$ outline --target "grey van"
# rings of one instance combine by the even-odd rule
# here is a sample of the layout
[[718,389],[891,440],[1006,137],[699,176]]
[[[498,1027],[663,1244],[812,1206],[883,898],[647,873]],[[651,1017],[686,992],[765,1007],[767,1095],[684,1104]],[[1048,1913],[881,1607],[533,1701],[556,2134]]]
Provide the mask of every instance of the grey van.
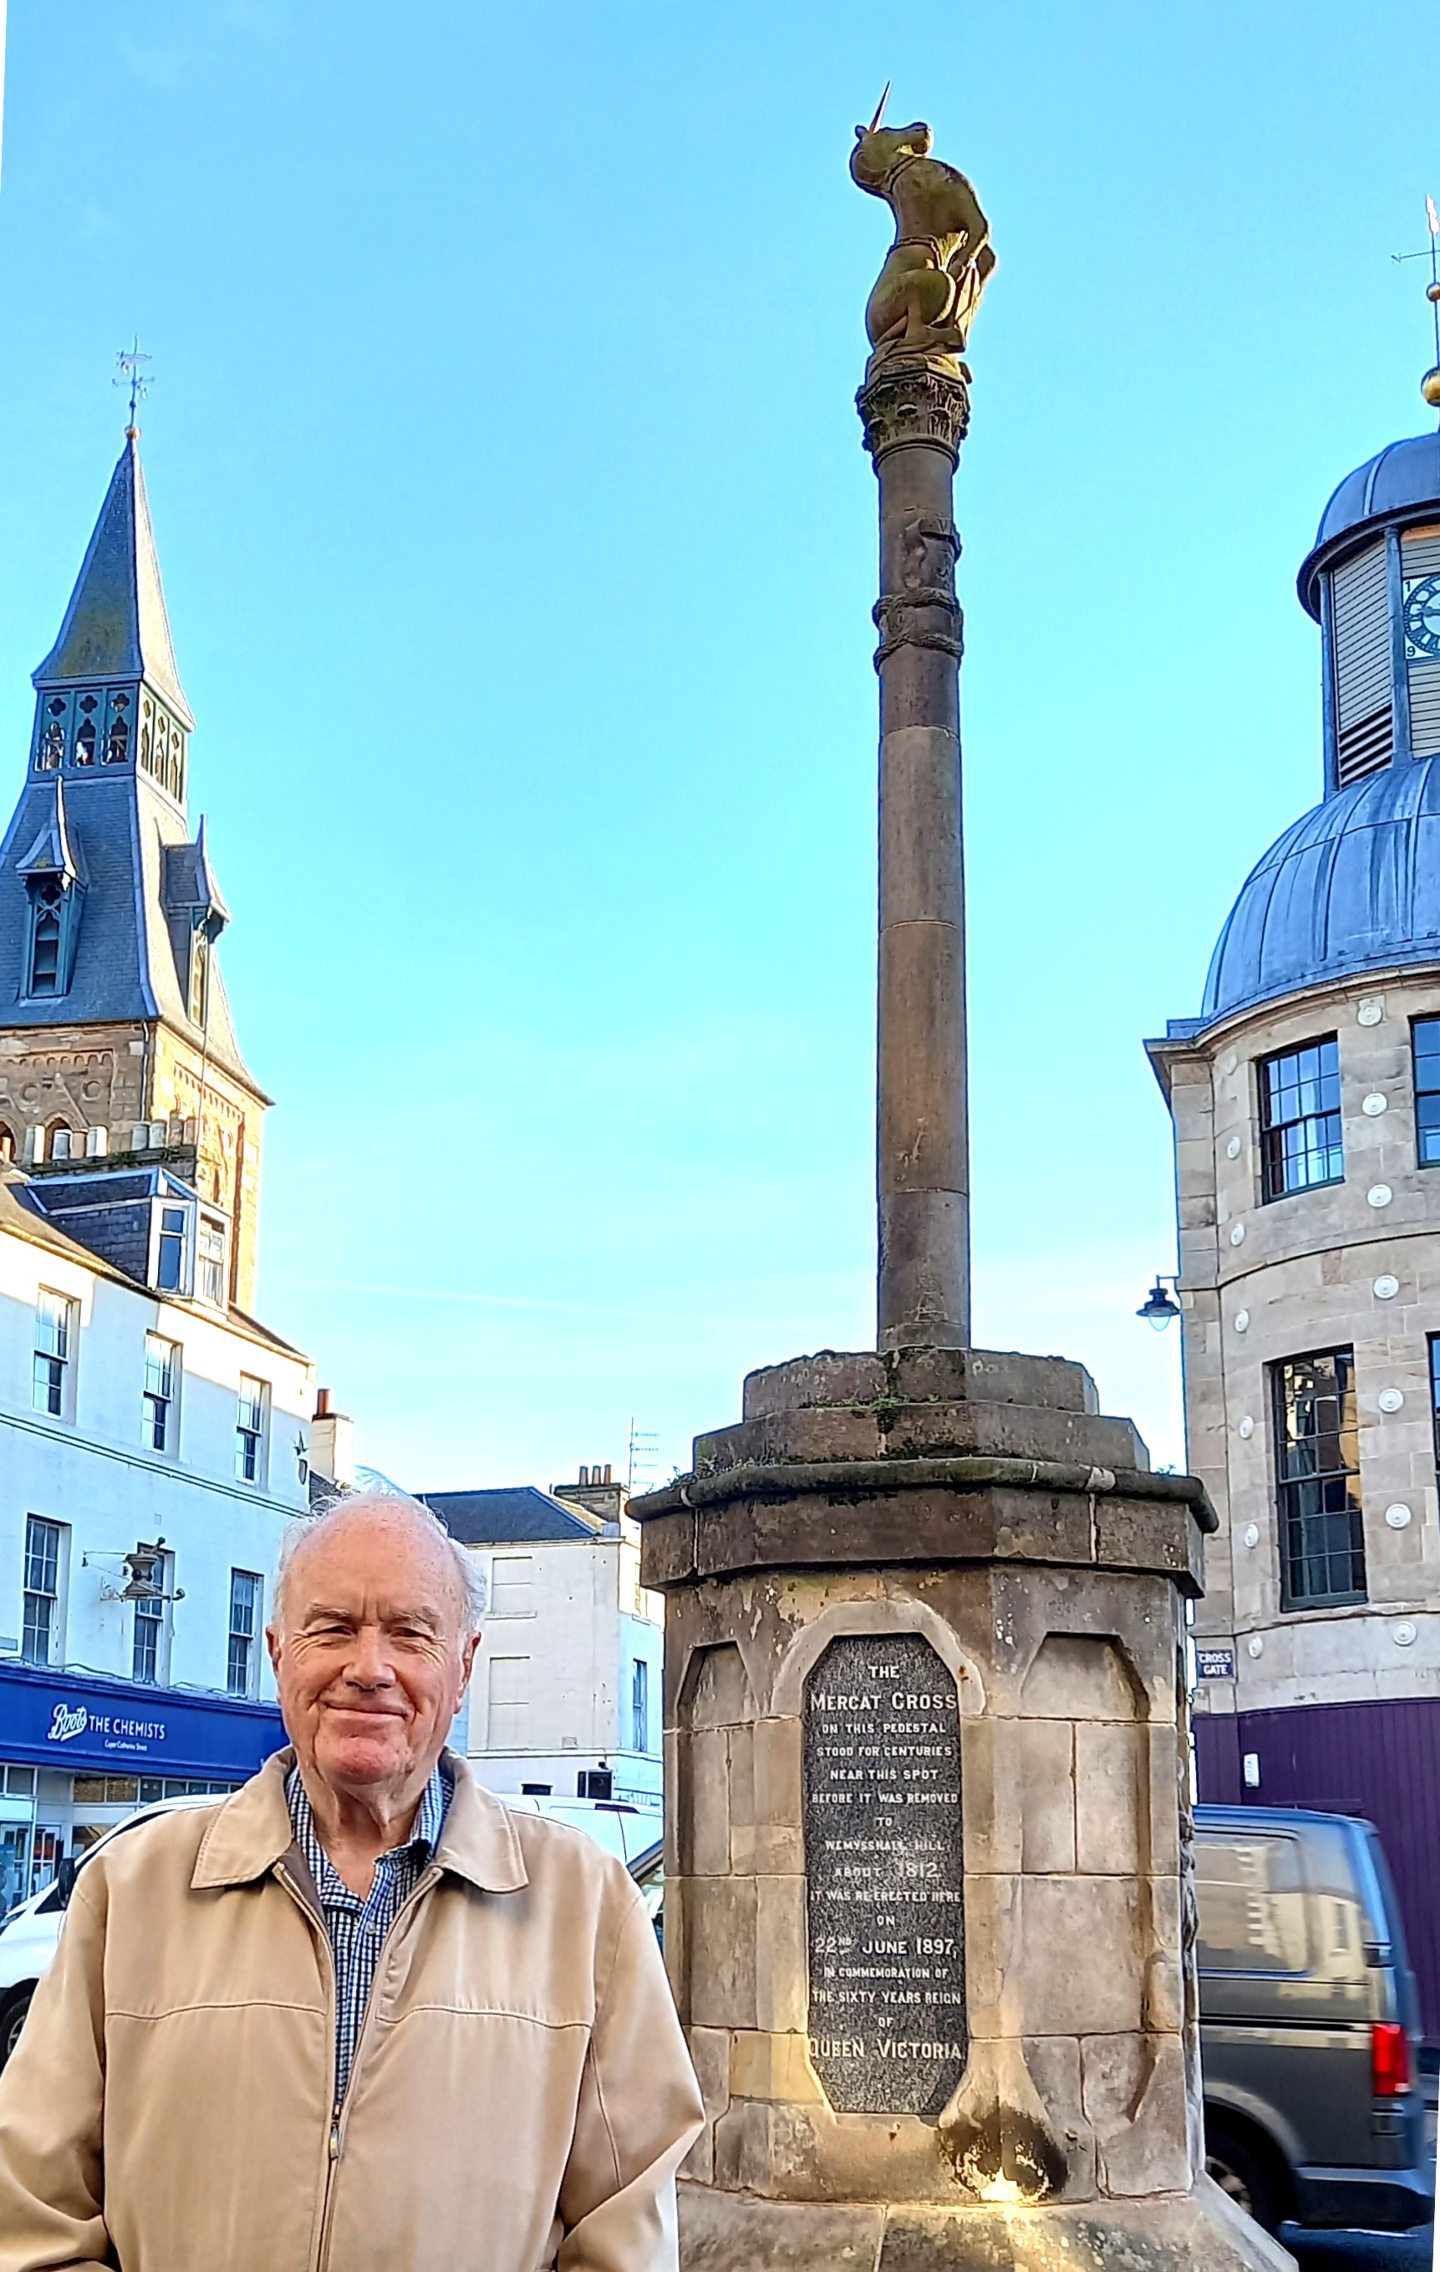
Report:
[[1434,2160],[1426,2147],[1424,2097],[1417,2068],[1418,2006],[1393,1887],[1378,1836],[1368,1822],[1294,1809],[1202,1806],[1195,1809],[1199,1999],[1207,2152],[1211,2175],[1263,2225],[1400,2230],[1428,2221],[1434,2206]]

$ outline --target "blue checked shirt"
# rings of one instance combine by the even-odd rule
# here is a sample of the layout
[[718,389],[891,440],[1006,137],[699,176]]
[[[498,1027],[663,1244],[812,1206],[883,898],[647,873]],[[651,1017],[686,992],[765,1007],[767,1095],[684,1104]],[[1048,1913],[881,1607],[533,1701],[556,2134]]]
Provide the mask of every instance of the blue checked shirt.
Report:
[[319,1840],[310,1803],[297,1765],[286,1780],[286,1793],[295,1840],[314,1879],[334,1959],[337,1987],[335,2104],[338,2109],[346,2089],[381,1950],[398,1913],[415,1888],[439,1841],[451,1793],[451,1784],[437,1764],[423,1795],[410,1842],[378,1856],[370,1894],[363,1900],[349,1889],[331,1864]]

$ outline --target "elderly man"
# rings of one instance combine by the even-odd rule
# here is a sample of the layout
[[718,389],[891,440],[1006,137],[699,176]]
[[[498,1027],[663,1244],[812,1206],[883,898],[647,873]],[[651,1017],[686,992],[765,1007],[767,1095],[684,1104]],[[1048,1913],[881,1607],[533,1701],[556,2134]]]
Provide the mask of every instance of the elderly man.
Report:
[[80,1872],[58,1950],[0,2086],[0,2272],[106,2265],[128,2272],[322,2272],[674,2272],[674,2173],[701,2121],[700,2101],[643,1904],[623,1868],[580,1832],[504,1808],[444,1746],[477,1646],[473,1563],[426,1510],[402,1499],[360,1495],[304,1528],[283,1560],[269,1642],[290,1744],[228,1801],[159,1818],[121,1838]]

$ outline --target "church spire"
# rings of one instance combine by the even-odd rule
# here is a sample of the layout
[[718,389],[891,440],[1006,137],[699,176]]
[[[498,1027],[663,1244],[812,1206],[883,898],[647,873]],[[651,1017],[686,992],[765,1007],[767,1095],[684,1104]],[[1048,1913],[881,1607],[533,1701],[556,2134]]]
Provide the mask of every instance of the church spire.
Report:
[[145,681],[177,714],[187,729],[194,724],[180,681],[172,643],[138,447],[138,432],[132,425],[126,437],[55,644],[32,678],[37,690],[118,680]]
[[34,675],[36,711],[29,758],[13,817],[0,839],[0,1156],[22,1154],[32,1173],[123,1159],[165,1165],[229,1247],[224,1286],[243,1309],[253,1300],[261,1122],[267,1103],[242,1057],[215,944],[229,921],[202,825],[193,835],[185,813],[191,712],[175,664],[131,407],[131,420],[55,644]]

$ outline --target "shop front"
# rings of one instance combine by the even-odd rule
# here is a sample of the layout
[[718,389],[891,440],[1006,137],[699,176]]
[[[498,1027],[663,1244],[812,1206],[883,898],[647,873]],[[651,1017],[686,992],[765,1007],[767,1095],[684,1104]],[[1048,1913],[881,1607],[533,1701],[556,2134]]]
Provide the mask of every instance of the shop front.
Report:
[[286,1740],[276,1707],[204,1692],[187,1692],[14,1664],[0,1666],[0,1913],[52,1878],[62,1856],[83,1852],[103,1831],[149,1801],[178,1794],[227,1791],[249,1777]]

